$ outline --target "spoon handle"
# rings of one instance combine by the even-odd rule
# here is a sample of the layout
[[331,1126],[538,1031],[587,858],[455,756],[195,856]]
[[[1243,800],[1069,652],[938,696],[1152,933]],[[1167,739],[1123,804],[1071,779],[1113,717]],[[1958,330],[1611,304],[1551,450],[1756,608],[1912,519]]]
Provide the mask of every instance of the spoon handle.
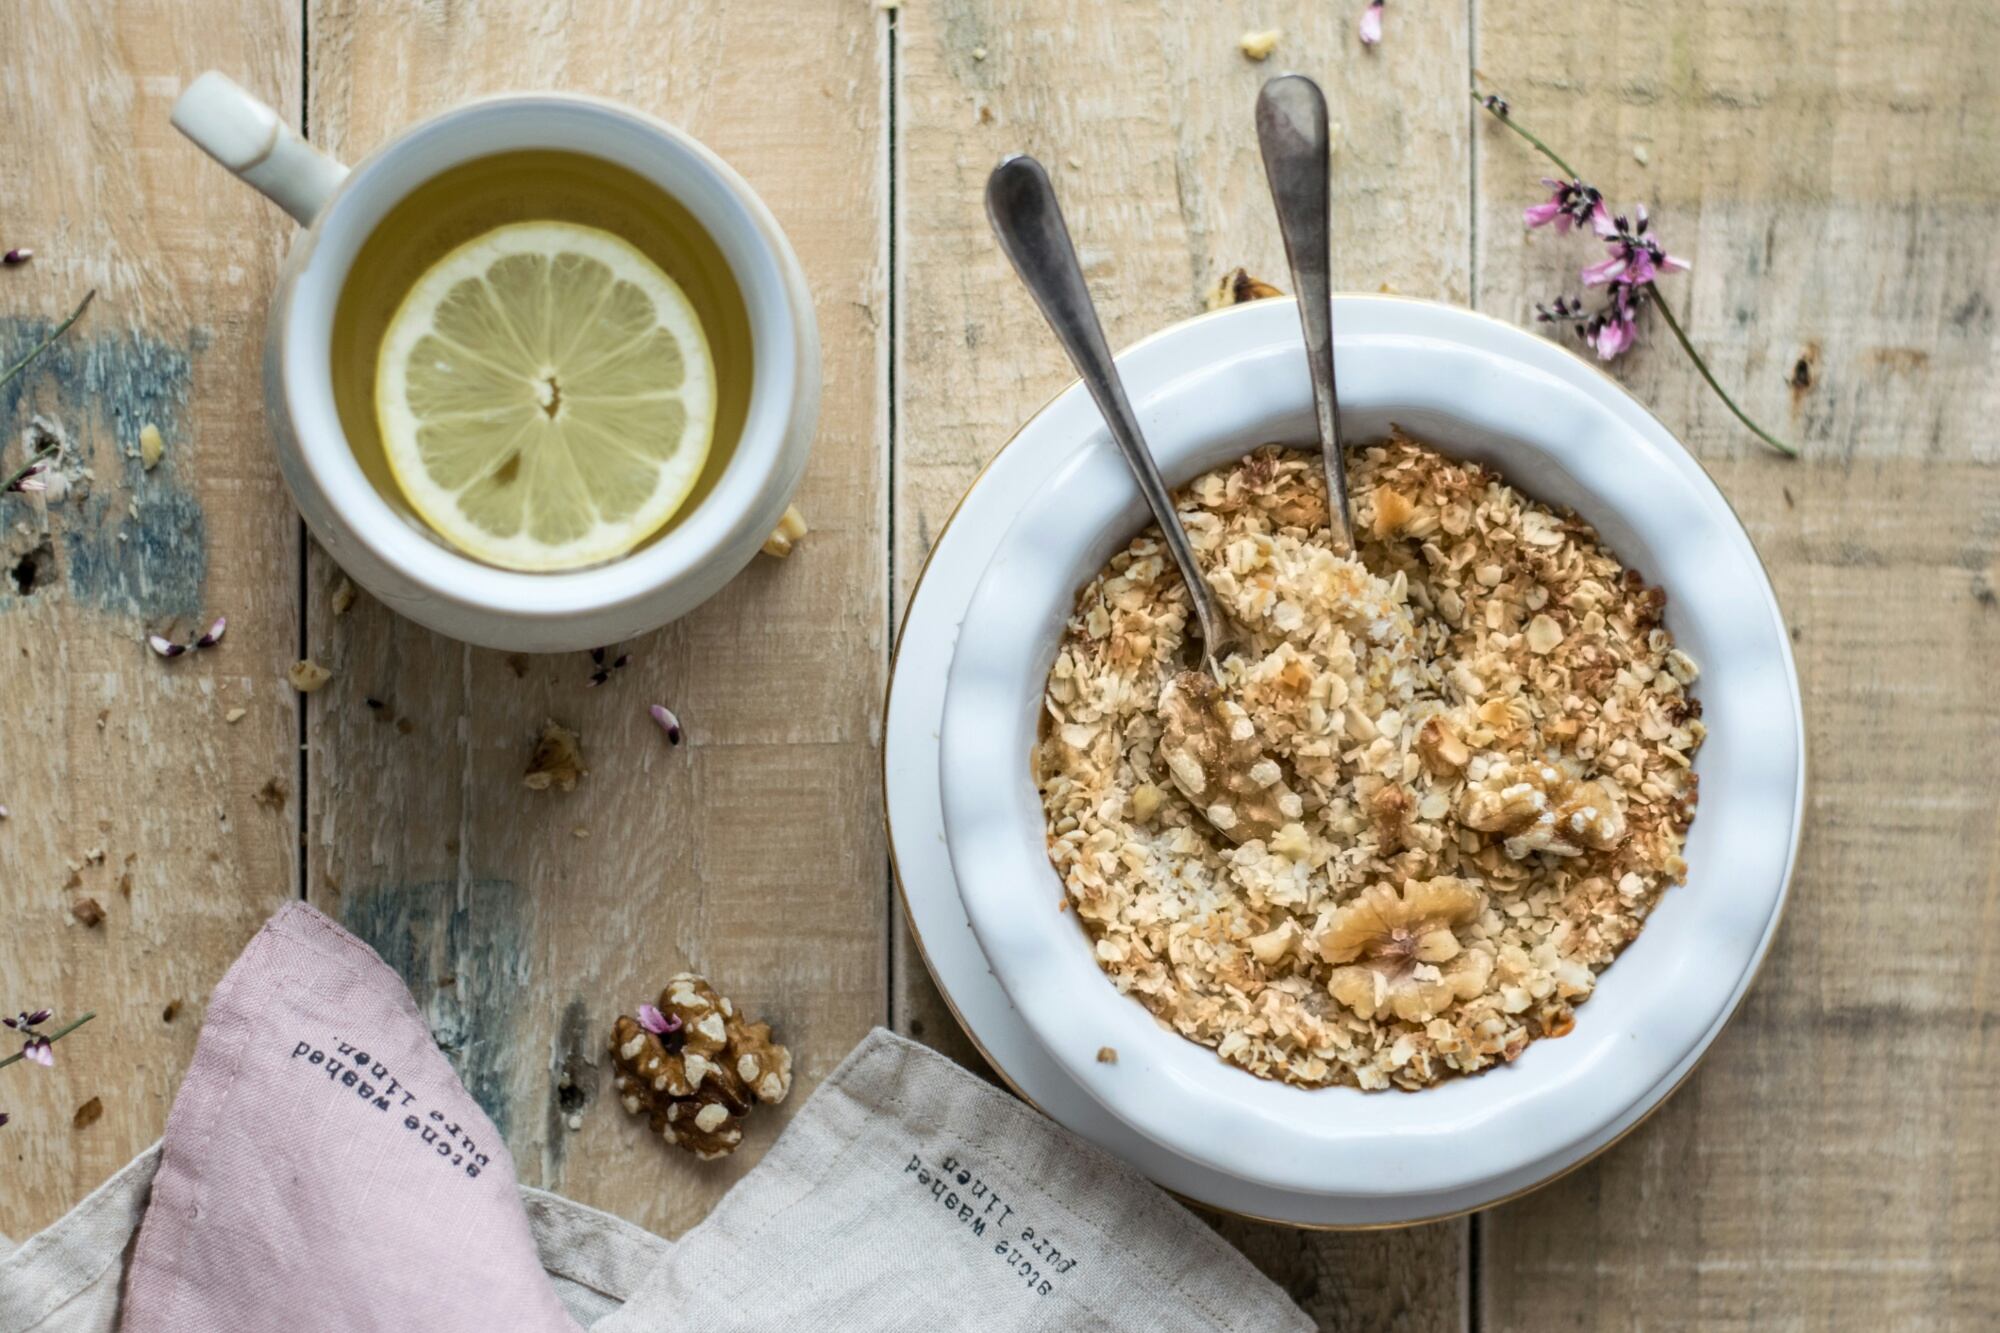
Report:
[[1336,391],[1330,295],[1329,161],[1330,145],[1326,101],[1318,85],[1304,75],[1290,74],[1267,80],[1259,94],[1255,118],[1262,155],[1282,233],[1304,333],[1329,496],[1329,512],[1335,540],[1344,554],[1354,550]]
[[1058,338],[1104,418],[1112,438],[1133,473],[1190,594],[1211,666],[1225,648],[1228,624],[1196,562],[1195,554],[1125,394],[1050,180],[1040,162],[1025,154],[1006,157],[990,175],[986,192],[986,212],[1002,247]]

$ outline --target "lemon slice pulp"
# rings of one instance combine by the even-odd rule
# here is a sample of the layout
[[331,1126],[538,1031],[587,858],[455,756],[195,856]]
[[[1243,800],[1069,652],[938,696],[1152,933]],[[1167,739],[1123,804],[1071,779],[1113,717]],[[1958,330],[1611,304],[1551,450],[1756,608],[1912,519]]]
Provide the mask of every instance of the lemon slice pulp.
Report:
[[449,252],[418,280],[390,321],[378,361],[375,396],[378,425],[391,473],[416,513],[448,542],[486,563],[519,570],[550,571],[595,564],[625,554],[661,528],[683,504],[700,475],[712,443],[716,398],[711,354],[698,317],[681,288],[642,252],[611,232],[563,222],[523,222],[494,229]]

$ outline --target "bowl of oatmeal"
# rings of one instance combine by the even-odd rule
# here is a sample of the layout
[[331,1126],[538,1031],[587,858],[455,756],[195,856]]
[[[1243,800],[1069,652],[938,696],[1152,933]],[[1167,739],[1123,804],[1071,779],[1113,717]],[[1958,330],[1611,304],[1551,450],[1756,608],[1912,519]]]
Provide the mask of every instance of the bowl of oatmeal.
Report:
[[1424,307],[1420,334],[1342,336],[1339,351],[1357,553],[1334,550],[1312,433],[1311,400],[1294,314],[1277,302],[1171,330],[1188,369],[1133,395],[1205,570],[1242,635],[1217,677],[1191,670],[1187,597],[1101,425],[1081,426],[1068,459],[1014,519],[969,605],[946,688],[939,779],[954,874],[981,947],[1022,1018],[1067,1072],[1127,1123],[1195,1161],[1283,1188],[1378,1196],[1462,1189],[1559,1155],[1648,1097],[1728,1017],[1769,940],[1795,853],[1803,764],[1796,684],[1777,606],[1747,537],[1706,475],[1648,414],[1542,341],[1447,307]]

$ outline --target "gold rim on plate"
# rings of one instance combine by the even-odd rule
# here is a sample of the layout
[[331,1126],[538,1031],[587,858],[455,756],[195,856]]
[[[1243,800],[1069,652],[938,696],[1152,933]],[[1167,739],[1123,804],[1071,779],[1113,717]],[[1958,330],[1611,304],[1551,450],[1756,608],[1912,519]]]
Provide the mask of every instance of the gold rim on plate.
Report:
[[[1765,947],[1742,990],[1688,1068],[1648,1109],[1616,1135],[1576,1160],[1524,1186],[1485,1203],[1403,1221],[1367,1223],[1316,1223],[1277,1218],[1202,1201],[1159,1186],[1190,1206],[1231,1217],[1304,1231],[1347,1232],[1398,1230],[1461,1218],[1518,1200],[1557,1182],[1599,1158],[1650,1121],[1693,1076],[1737,1014],[1759,979],[1789,904],[1805,832],[1803,814],[1807,775],[1802,691],[1796,691],[1800,715],[1799,825],[1777,911]],[[1015,432],[984,462],[941,523],[911,583],[897,627],[883,694],[884,743],[879,757],[883,822],[893,881],[902,911],[928,976],[965,1037],[1011,1093],[1060,1126],[1060,1122],[1019,1085],[979,1039],[940,978],[917,927],[900,870],[889,806],[886,727],[905,628],[935,553],[965,503],[994,464],[1033,422],[1080,381],[1071,379],[1029,414]],[[1650,418],[1680,448],[1709,481],[1748,541],[1748,527],[1708,468],[1653,411],[1606,371],[1558,342],[1538,340],[1607,381]],[[1450,303],[1388,293],[1342,292],[1333,296],[1434,306],[1481,319],[1517,334],[1525,331],[1497,317]],[[1166,326],[1116,352],[1117,359],[1198,322],[1228,315],[1232,310],[1269,301],[1293,302],[1292,296],[1279,296],[1203,312]],[[1781,627],[1785,623],[1774,580],[1752,540],[1750,550],[1762,573]],[[1796,685],[1797,672],[1784,634],[1779,637]]]

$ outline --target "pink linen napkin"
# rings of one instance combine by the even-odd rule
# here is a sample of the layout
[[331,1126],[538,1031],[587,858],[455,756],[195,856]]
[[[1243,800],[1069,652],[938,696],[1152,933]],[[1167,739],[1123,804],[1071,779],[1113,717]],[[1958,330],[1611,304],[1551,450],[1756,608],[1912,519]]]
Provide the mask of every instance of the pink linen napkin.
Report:
[[159,1167],[126,1280],[122,1329],[150,1333],[396,1328],[439,1333],[483,1333],[495,1329],[578,1333],[539,1262],[506,1146],[441,1054],[401,980],[366,947],[308,905],[284,907],[251,943],[214,992],[190,1069],[170,1113]]

